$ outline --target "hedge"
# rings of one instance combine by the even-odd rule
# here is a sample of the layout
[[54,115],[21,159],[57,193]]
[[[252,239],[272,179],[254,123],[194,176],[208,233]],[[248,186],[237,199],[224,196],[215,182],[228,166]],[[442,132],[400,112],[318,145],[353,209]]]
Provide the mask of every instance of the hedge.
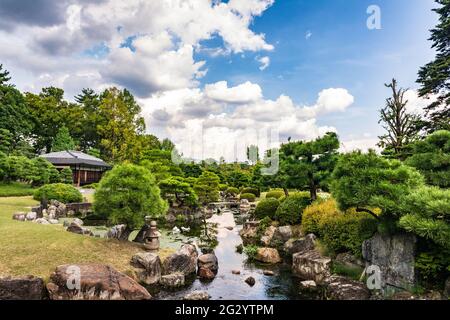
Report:
[[252,193],[244,193],[240,195],[240,196],[241,201],[242,199],[246,199],[250,202],[255,202],[256,198],[256,196]]
[[65,203],[73,203],[82,202],[83,198],[80,192],[76,188],[69,184],[55,183],[57,184],[49,184],[41,187],[34,192],[33,198],[38,201],[49,200],[56,200]]
[[273,190],[266,193],[266,198],[272,198],[279,199],[285,195],[284,191],[277,190]]
[[311,203],[309,193],[295,193],[285,198],[285,200],[281,202],[275,214],[275,220],[279,221],[282,225],[286,224],[293,225],[301,222],[303,210]]
[[259,219],[263,219],[267,217],[272,219],[274,216],[280,204],[278,200],[274,198],[268,198],[261,200],[257,205],[255,211],[255,216]]

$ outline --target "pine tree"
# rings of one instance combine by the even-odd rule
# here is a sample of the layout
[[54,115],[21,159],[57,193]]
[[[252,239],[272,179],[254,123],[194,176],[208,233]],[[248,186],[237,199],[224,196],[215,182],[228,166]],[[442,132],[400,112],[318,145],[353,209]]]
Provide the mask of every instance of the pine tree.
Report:
[[9,72],[7,70],[1,71],[3,70],[3,66],[4,65],[0,64],[0,86],[4,85],[12,78],[9,76]]
[[381,115],[379,122],[383,124],[383,128],[387,131],[387,135],[379,136],[380,141],[377,146],[384,148],[383,154],[389,157],[404,160],[408,152],[409,144],[416,140],[419,131],[418,124],[420,119],[417,115],[409,113],[406,108],[408,101],[404,99],[404,94],[408,91],[402,88],[397,89],[397,82],[394,78],[390,84],[385,84],[386,87],[392,89],[392,97],[386,99],[386,106],[380,111]]
[[422,86],[419,90],[419,96],[426,97],[433,95],[437,95],[437,100],[430,104],[426,109],[429,120],[425,122],[425,127],[430,133],[441,129],[450,130],[450,36],[450,0],[436,0],[440,7],[432,10],[439,14],[439,23],[435,28],[431,30],[431,37],[430,39],[433,43],[432,47],[438,51],[434,61],[429,63],[420,69],[418,81]]
[[70,135],[69,130],[65,127],[61,127],[63,128],[60,128],[57,134],[54,142],[52,146],[52,151],[54,152],[70,150],[74,150],[75,148],[75,143]]

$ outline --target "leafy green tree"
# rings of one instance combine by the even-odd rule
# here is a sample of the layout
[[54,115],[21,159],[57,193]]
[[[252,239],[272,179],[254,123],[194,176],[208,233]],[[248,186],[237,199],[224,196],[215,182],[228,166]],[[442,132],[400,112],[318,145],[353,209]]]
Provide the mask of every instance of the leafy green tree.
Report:
[[194,186],[195,193],[197,194],[200,203],[204,205],[209,203],[218,201],[219,197],[219,188],[220,180],[218,176],[213,172],[205,171],[197,180]]
[[33,162],[27,158],[23,156],[9,156],[7,162],[8,160],[8,167],[9,169],[7,175],[7,180],[10,181],[24,181],[24,182],[32,180],[33,174]]
[[87,154],[88,154],[95,157],[100,158],[101,156],[100,150],[95,148],[90,148],[87,150]]
[[60,173],[61,178],[61,182],[65,184],[73,184],[73,173],[71,169],[72,168],[67,167],[65,168],[63,168]]
[[74,140],[78,140],[81,134],[84,130],[82,123],[83,115],[82,110],[77,104],[69,103],[64,100],[64,90],[54,87],[42,88],[41,94],[37,95],[30,93],[26,93],[26,102],[29,108],[34,124],[32,133],[36,151],[45,150],[47,153],[51,151],[54,140],[61,127],[67,127],[71,133]]
[[426,109],[428,115],[430,119],[425,127],[431,132],[442,129],[446,130],[450,130],[450,37],[450,2],[447,0],[435,0],[440,7],[433,9],[439,16],[439,23],[435,28],[431,30],[431,37],[430,39],[433,43],[432,48],[436,50],[437,54],[434,60],[420,69],[417,82],[421,84],[419,91],[420,97],[428,97],[432,95],[437,95],[437,100],[429,105]]
[[121,90],[114,88],[106,90],[101,96],[101,103],[99,107],[99,111],[101,116],[101,123],[96,127],[101,138],[100,143],[103,157],[107,160],[113,163],[117,163],[125,160],[129,160],[133,161],[139,158],[140,154],[140,147],[138,135],[144,131],[145,127],[144,120],[140,115],[140,107],[135,100],[132,94],[127,89]]
[[52,145],[52,152],[71,150],[75,150],[75,143],[70,135],[69,131],[67,127],[63,126],[59,130]]
[[400,226],[409,232],[412,232],[423,238],[430,240],[447,249],[450,249],[450,189],[442,189],[435,187],[430,187],[426,186],[413,191],[402,198],[400,209],[403,215],[400,220]]
[[96,127],[101,123],[102,116],[100,112],[100,96],[93,90],[89,88],[84,88],[80,94],[75,97],[75,101],[81,106],[82,112],[82,123],[83,131],[79,138],[79,143],[82,150],[86,151],[92,148],[98,149],[100,146],[100,141],[101,139]]
[[238,188],[245,186],[248,186],[251,182],[251,174],[242,170],[238,169],[232,171],[228,173],[225,179],[226,179],[226,183],[230,186],[232,186]]
[[400,214],[399,205],[399,201],[404,195],[409,193],[423,185],[423,176],[416,170],[403,164],[397,160],[389,160],[379,156],[371,149],[367,154],[357,151],[342,155],[339,160],[334,170],[333,174],[332,193],[338,204],[340,210],[345,211],[351,208],[355,208],[359,212],[366,212],[379,219],[373,208],[378,208],[382,210],[381,214],[381,218],[391,221],[398,219]]
[[7,70],[3,70],[3,64],[0,64],[0,86],[2,86],[6,84],[7,82],[11,80],[11,76],[10,78],[9,73]]
[[193,177],[197,178],[201,175],[203,171],[200,165],[199,165],[195,163],[181,163],[180,166],[180,168],[183,172],[185,177]]
[[156,182],[158,183],[171,177],[170,168],[170,167],[160,162],[152,162],[149,160],[145,160],[141,161],[140,165],[148,170],[152,173],[155,178]]
[[0,152],[2,152],[6,154],[10,154],[12,152],[13,140],[14,138],[10,131],[6,129],[0,128]]
[[173,151],[171,150],[175,149],[175,145],[170,139],[166,138],[161,142],[161,149],[167,151]]
[[0,129],[7,130],[13,135],[13,138],[11,147],[14,148],[15,144],[22,140],[25,137],[29,136],[33,125],[29,110],[22,93],[12,85],[7,85],[6,83],[9,79],[7,71],[2,72],[0,67]]
[[408,152],[409,144],[418,139],[419,125],[420,117],[407,111],[406,106],[408,102],[404,97],[406,90],[401,88],[397,89],[397,82],[394,78],[390,84],[385,84],[386,87],[392,89],[392,97],[386,99],[386,106],[380,111],[381,117],[379,121],[383,126],[387,133],[379,137],[380,141],[378,145],[384,149],[383,154],[396,159],[403,160],[406,158]]
[[198,198],[193,189],[188,182],[184,182],[182,178],[178,177],[171,177],[171,178],[161,181],[158,185],[161,191],[162,198],[168,201],[170,206],[172,206],[176,203],[180,206],[196,207],[198,203]]
[[280,169],[281,167],[280,177],[284,182],[283,188],[308,189],[310,193],[311,200],[317,200],[317,188],[328,189],[331,174],[333,170],[338,157],[339,140],[335,133],[329,132],[325,136],[317,138],[316,140],[308,142],[301,141],[295,142],[290,142],[281,146],[280,151]]
[[116,166],[103,177],[94,195],[94,211],[95,213],[108,218],[111,223],[116,224],[126,224],[126,229],[121,239],[127,240],[130,234],[134,229],[138,229],[144,225],[146,216],[160,217],[167,211],[167,203],[161,198],[159,189],[152,174],[146,169],[136,165],[130,164],[123,164]]
[[4,181],[6,180],[8,176],[9,168],[8,156],[4,153],[0,151],[0,181]]
[[[168,174],[175,176],[182,176],[183,172],[181,171],[180,167],[172,162],[172,155],[171,151],[162,150],[154,149],[150,149],[142,151],[141,158],[142,159],[141,164],[147,159],[151,163],[155,163],[154,166],[164,166],[168,168]],[[148,164],[145,164],[145,166],[150,168]],[[162,180],[166,178],[162,178]]]
[[50,162],[45,159],[41,157],[38,157],[31,160],[32,164],[32,170],[30,179],[34,186],[38,186],[50,183],[56,183],[60,182],[60,176],[58,171]]
[[434,185],[444,188],[450,187],[450,131],[440,130],[442,131],[437,131],[425,138],[424,140],[416,142],[412,147],[412,156],[407,159],[405,163],[419,170],[425,177],[427,184]]

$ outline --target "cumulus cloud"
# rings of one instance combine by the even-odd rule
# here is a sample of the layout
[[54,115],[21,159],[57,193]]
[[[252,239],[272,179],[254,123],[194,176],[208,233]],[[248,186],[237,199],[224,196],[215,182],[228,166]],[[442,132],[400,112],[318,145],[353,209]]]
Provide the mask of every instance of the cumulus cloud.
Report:
[[[215,157],[216,153],[224,156],[227,161],[234,161],[237,157],[240,161],[245,159],[245,145],[265,143],[266,148],[287,141],[288,138],[310,140],[322,135],[330,131],[336,132],[336,128],[330,126],[318,125],[316,115],[334,112],[342,112],[353,102],[353,98],[345,89],[337,88],[326,89],[319,93],[317,101],[311,106],[297,105],[289,96],[281,95],[274,100],[264,98],[260,86],[251,82],[247,82],[234,86],[229,86],[224,80],[216,83],[209,84],[202,90],[197,88],[193,89],[177,90],[154,95],[150,98],[140,100],[144,110],[144,116],[148,127],[169,137],[175,141],[185,156],[196,158]],[[269,143],[263,137],[275,133],[277,138]],[[159,114],[164,109],[164,120]],[[190,141],[189,137],[193,138],[197,143]],[[260,150],[265,150],[263,145]]]
[[63,0],[55,2],[46,0],[30,1],[17,1],[3,0],[0,9],[0,41],[2,45],[0,60],[13,66],[9,69],[25,68],[35,76],[30,81],[29,87],[36,87],[42,74],[49,74],[52,78],[72,77],[80,71],[78,67],[83,66],[81,73],[95,73],[101,76],[101,82],[125,86],[140,97],[147,97],[156,92],[161,91],[196,87],[198,79],[206,74],[207,68],[204,61],[196,61],[194,54],[195,50],[202,50],[200,42],[217,37],[221,38],[223,46],[214,48],[214,54],[239,53],[246,51],[269,51],[273,49],[272,45],[266,42],[264,34],[252,32],[251,25],[254,17],[259,16],[272,5],[273,0],[244,0],[224,2],[212,0],[174,0],[154,1],[132,0],[127,1],[115,0]]

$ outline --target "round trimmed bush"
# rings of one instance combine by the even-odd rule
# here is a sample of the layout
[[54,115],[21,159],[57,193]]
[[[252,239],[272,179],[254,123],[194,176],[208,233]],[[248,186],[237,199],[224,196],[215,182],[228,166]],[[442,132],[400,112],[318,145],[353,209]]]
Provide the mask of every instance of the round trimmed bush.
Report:
[[56,200],[63,203],[74,203],[81,202],[83,198],[80,192],[75,187],[70,184],[57,183],[55,184],[51,184],[45,185],[35,191],[33,198],[38,201],[49,200]]
[[226,194],[229,195],[235,196],[239,194],[239,190],[237,188],[233,187],[229,187],[228,189],[227,187]]
[[302,213],[305,208],[310,204],[310,199],[309,194],[301,193],[295,193],[285,198],[285,199],[280,205],[277,210],[275,214],[275,220],[279,221],[281,225],[282,224],[289,224],[293,225],[301,222]]
[[259,189],[255,188],[247,187],[249,188],[244,188],[241,190],[241,194],[249,193],[253,194],[257,197],[261,196],[260,195],[260,193]]
[[240,195],[240,196],[241,201],[242,199],[246,199],[250,202],[255,202],[256,198],[256,196],[252,193],[244,193]]
[[219,190],[223,192],[225,192],[228,188],[229,187],[225,184],[219,184]]
[[285,195],[284,191],[278,190],[272,190],[266,193],[266,198],[272,198],[279,199]]
[[271,198],[267,198],[262,200],[257,204],[255,211],[255,216],[260,219],[263,219],[267,217],[272,218],[273,218],[280,204],[278,200],[279,199]]

